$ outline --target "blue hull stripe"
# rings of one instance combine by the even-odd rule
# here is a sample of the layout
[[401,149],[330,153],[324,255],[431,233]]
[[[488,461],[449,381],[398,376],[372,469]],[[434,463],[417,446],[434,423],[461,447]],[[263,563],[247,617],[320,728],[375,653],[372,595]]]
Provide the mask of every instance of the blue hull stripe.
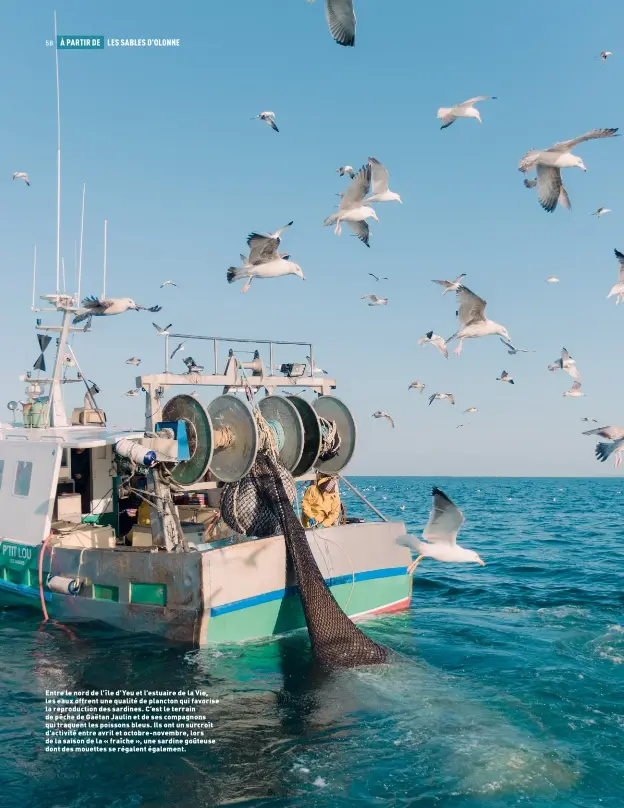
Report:
[[[292,586],[280,590],[276,590],[233,602],[210,608],[210,616],[214,617],[235,611],[248,608],[271,601],[280,600],[286,596],[298,594],[298,586]],[[326,584],[330,587],[352,582],[355,577],[355,582],[407,575],[407,567],[398,567],[356,572],[355,576],[351,574],[325,579]]]
[[[0,590],[4,589],[5,590],[25,597],[39,599],[39,593],[38,589],[33,589],[29,587],[11,582],[0,580]],[[51,601],[51,593],[47,592],[44,592],[44,601]]]

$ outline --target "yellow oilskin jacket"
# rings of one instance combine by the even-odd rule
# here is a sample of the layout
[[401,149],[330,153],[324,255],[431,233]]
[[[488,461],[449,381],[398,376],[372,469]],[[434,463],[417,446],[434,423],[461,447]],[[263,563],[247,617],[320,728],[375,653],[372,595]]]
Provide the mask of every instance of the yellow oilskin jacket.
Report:
[[[328,527],[334,525],[338,519],[340,514],[340,497],[337,489],[330,493],[323,493],[316,484],[308,486],[302,501],[302,523],[305,528],[310,527],[310,520],[314,520],[319,527]],[[322,478],[319,482],[324,482]]]

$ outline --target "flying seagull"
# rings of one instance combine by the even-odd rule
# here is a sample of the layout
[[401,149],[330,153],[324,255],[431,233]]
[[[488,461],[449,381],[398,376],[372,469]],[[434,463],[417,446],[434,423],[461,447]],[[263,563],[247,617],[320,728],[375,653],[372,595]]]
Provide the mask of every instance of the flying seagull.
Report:
[[[582,417],[581,420],[581,421],[586,422],[591,422],[598,423],[597,419],[593,418],[586,417]],[[592,434],[586,432],[582,434]]]
[[398,538],[396,543],[408,547],[418,554],[417,559],[407,569],[411,573],[424,558],[431,558],[444,562],[473,562],[485,567],[485,563],[476,552],[457,545],[456,540],[457,534],[464,522],[464,515],[447,495],[440,489],[435,486],[432,490],[433,503],[428,522],[422,534],[423,542],[410,535],[405,535]]
[[421,395],[426,386],[425,384],[420,381],[416,380],[417,381],[413,381],[409,386],[407,390],[414,389],[420,390]]
[[371,417],[378,419],[383,418],[387,419],[393,428],[396,427],[392,418],[389,414],[382,411],[377,411],[373,413]]
[[269,125],[274,131],[279,132],[279,130],[275,122],[275,113],[271,111],[264,111],[257,115],[253,117],[252,120],[256,119],[260,119]]
[[624,254],[615,249],[614,252],[619,264],[619,271],[618,282],[612,288],[607,297],[608,300],[611,296],[616,296],[616,305],[624,301]]
[[508,353],[513,356],[519,352],[535,352],[534,350],[528,349],[521,349],[514,346],[508,341],[500,337],[500,341],[508,348]]
[[369,306],[384,305],[388,304],[388,298],[379,298],[376,294],[372,294],[361,297],[361,299],[370,301],[368,304]]
[[19,179],[23,179],[26,185],[30,187],[30,183],[29,178],[27,173],[23,172],[15,172],[12,176],[12,180]]
[[595,449],[595,456],[602,462],[606,461],[611,454],[615,453],[614,464],[616,468],[620,465],[622,458],[621,456],[624,451],[624,429],[616,426],[605,426],[583,432],[583,435],[597,435],[613,442],[611,443],[598,443]]
[[432,280],[432,282],[444,287],[444,291],[442,292],[442,296],[451,291],[457,291],[459,288],[463,279],[467,274],[463,273],[453,281],[443,280]]
[[446,399],[453,405],[455,405],[454,397],[452,393],[435,393],[430,396],[429,401],[429,407],[435,399],[442,400]]
[[[571,210],[571,204],[568,193],[565,187],[562,182],[558,201],[565,209]],[[525,187],[531,189],[537,186],[538,180],[536,179],[527,179],[525,178],[523,182]]]
[[513,379],[507,371],[503,370],[500,377],[497,377],[497,380],[510,383],[510,384],[514,384],[514,380]]
[[291,256],[277,252],[281,241],[281,234],[294,223],[291,221],[273,233],[265,234],[253,232],[248,236],[247,243],[250,249],[248,260],[241,255],[243,262],[243,267],[230,267],[227,271],[226,276],[229,283],[245,278],[249,279],[240,292],[247,292],[254,278],[273,278],[293,274],[305,280],[301,267],[297,264],[287,259]]
[[173,358],[179,351],[184,349],[185,345],[184,342],[180,342],[182,343],[179,343],[170,356],[170,359],[174,359]]
[[580,397],[585,395],[581,390],[581,381],[575,380],[572,385],[571,388],[563,393],[563,397]]
[[134,397],[138,396],[140,392],[140,388],[129,389],[125,394],[125,396],[130,397]]
[[558,278],[555,276],[549,276],[546,280],[547,283],[551,284],[560,282]]
[[437,118],[442,120],[442,124],[441,129],[447,128],[458,118],[476,118],[481,124],[482,122],[479,111],[473,106],[478,102],[488,100],[496,100],[495,96],[478,96],[448,108],[439,108],[437,114]]
[[367,204],[373,202],[380,202],[397,201],[402,204],[400,195],[389,190],[389,172],[375,157],[369,157],[368,163],[371,169],[371,180],[372,194],[363,201]]
[[602,216],[612,211],[608,208],[600,207],[595,211],[589,215],[596,216],[598,220],[601,216]]
[[569,167],[578,167],[585,171],[587,170],[582,160],[570,152],[575,146],[592,139],[598,139],[615,136],[618,128],[595,129],[586,134],[576,138],[558,143],[546,150],[531,150],[519,161],[519,170],[524,173],[535,169],[537,173],[537,189],[540,205],[548,212],[554,211],[559,200],[562,186],[561,169]]
[[169,285],[177,287],[179,285],[170,280],[166,280],[165,282],[160,285],[160,288],[164,288],[164,287]]
[[378,222],[378,218],[373,208],[363,203],[370,189],[371,179],[371,165],[369,163],[360,169],[346,191],[342,196],[338,210],[325,219],[324,226],[335,224],[335,235],[341,235],[341,223],[345,221],[350,230],[369,248],[369,227],[365,219],[372,218]]
[[306,356],[306,360],[310,365],[312,375],[323,374],[328,375],[328,372],[319,367],[314,360],[313,360],[308,356]]
[[355,173],[353,167],[349,165],[339,167],[336,171],[342,177],[348,175],[352,180],[355,176]]
[[418,340],[418,344],[421,345],[429,343],[433,344],[442,354],[446,358],[448,358],[448,352],[446,343],[442,337],[433,333],[433,331],[429,331],[426,335]]
[[471,407],[464,410],[464,413],[472,413],[477,411],[477,408],[475,407]]
[[527,179],[525,178],[523,182],[524,186],[529,189],[530,189],[534,188],[537,184],[537,179]]
[[137,366],[141,363],[142,360],[138,358],[132,357],[126,360],[126,364]]
[[548,366],[548,370],[553,372],[561,369],[568,373],[573,379],[580,379],[580,374],[577,368],[575,360],[573,360],[566,349],[562,347],[561,357],[549,365]]
[[598,58],[605,62],[609,57],[613,55],[612,52],[608,51],[603,51],[597,56],[593,58]]
[[512,342],[506,328],[502,325],[488,319],[485,314],[486,301],[480,298],[465,286],[459,285],[457,292],[457,296],[459,307],[457,314],[461,327],[456,333],[446,340],[447,344],[451,341],[458,339],[459,343],[454,352],[459,356],[463,346],[464,339],[476,338],[491,335],[499,335]]
[[[354,46],[355,42],[356,19],[353,7],[353,0],[325,0],[325,7],[327,23],[333,38],[339,45],[348,46]],[[306,0],[311,3],[316,0]]]
[[161,311],[162,306],[145,307],[137,304],[130,298],[119,298],[99,299],[92,296],[84,299],[80,305],[86,310],[74,318],[73,325],[95,316],[108,316],[121,314],[129,310],[145,310],[154,313]]
[[368,274],[376,280],[377,282],[381,280],[388,280],[388,278],[386,277],[379,277],[374,274],[369,272]]
[[183,362],[186,366],[189,374],[194,373],[200,373],[204,370],[204,366],[201,366],[195,363],[195,360],[190,356],[186,358],[183,358]]
[[169,332],[169,330],[172,326],[172,324],[168,324],[165,328],[162,328],[155,323],[152,323],[152,324],[156,330],[159,336],[168,336]]

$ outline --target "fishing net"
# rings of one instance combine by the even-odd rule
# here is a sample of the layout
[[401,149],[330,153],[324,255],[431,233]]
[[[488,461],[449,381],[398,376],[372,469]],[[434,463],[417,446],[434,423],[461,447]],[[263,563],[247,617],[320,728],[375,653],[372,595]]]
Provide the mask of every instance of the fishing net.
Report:
[[[247,476],[240,480],[233,483],[226,484],[223,489],[221,501],[221,518],[233,530],[244,535],[262,538],[281,534],[282,529],[279,519],[271,507],[262,497],[260,487],[256,478],[256,464]],[[279,467],[277,472],[285,490],[287,499],[291,508],[296,496],[295,484],[291,475],[284,468]]]

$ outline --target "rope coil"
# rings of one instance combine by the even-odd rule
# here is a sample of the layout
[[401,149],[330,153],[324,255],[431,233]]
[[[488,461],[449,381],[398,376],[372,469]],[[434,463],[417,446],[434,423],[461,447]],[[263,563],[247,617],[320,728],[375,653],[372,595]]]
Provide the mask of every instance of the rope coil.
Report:
[[319,456],[319,460],[326,461],[332,459],[338,454],[341,444],[341,438],[338,432],[337,426],[335,422],[319,417],[321,428],[322,447]]

